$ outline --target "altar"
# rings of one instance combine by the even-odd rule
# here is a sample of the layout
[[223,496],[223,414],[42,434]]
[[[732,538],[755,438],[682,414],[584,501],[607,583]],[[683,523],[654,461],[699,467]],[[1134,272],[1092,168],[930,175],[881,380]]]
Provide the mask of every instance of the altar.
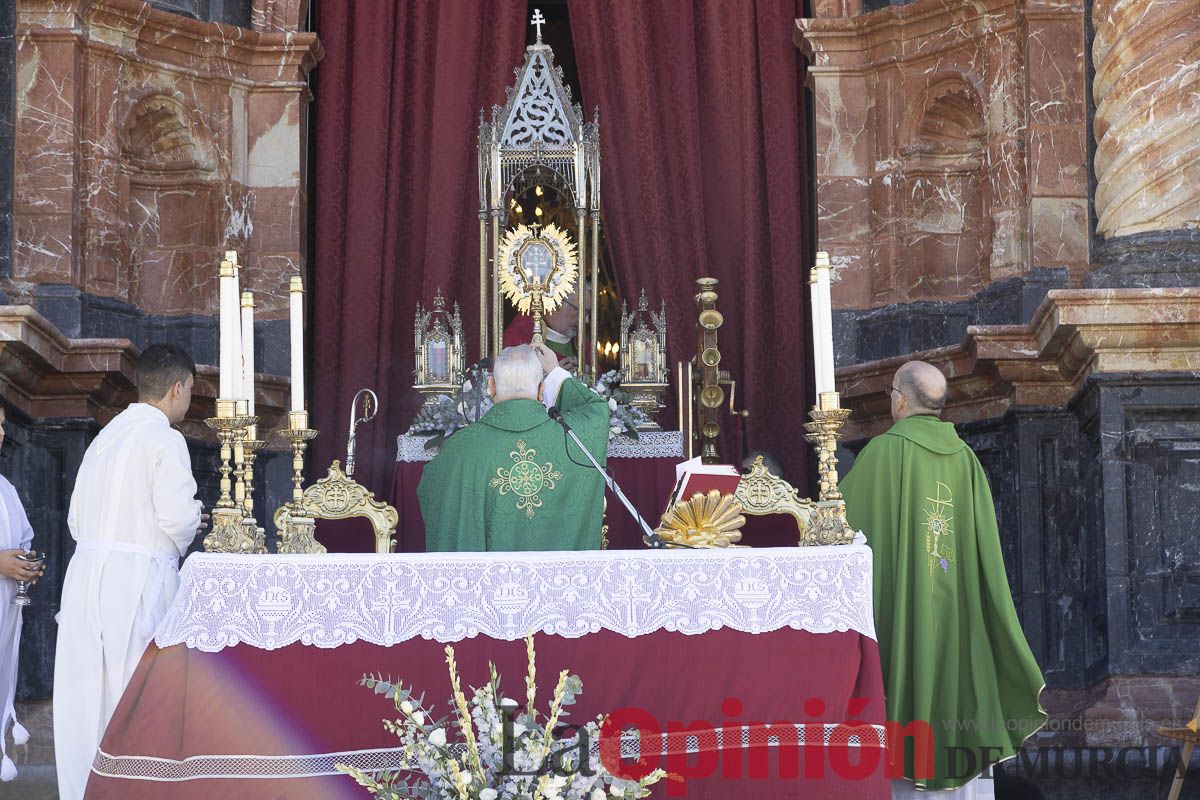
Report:
[[534,632],[541,675],[568,669],[582,677],[583,689],[569,721],[575,723],[624,709],[641,733],[621,736],[621,754],[654,760],[685,780],[656,786],[654,797],[759,798],[763,797],[887,798],[883,693],[872,616],[871,550],[863,544],[746,550],[275,556],[195,553],[183,566],[181,588],[116,710],[94,763],[87,798],[362,798],[365,792],[333,767],[340,762],[378,771],[395,763],[395,741],[379,722],[397,713],[389,702],[356,684],[366,672],[395,676],[436,702],[449,695],[442,648],[453,642],[466,685],[482,685],[488,660],[495,662],[510,692],[522,691],[524,636]]

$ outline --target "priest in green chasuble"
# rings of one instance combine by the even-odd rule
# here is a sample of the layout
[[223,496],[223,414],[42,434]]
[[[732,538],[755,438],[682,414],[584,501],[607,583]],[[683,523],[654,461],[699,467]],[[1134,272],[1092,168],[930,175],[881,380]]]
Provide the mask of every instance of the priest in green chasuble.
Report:
[[547,405],[558,405],[563,417],[596,458],[604,464],[609,432],[609,407],[606,400],[576,380],[558,365],[554,352],[542,346],[523,345],[504,349],[495,360],[488,390],[496,403],[475,423],[449,437],[424,470],[417,490],[426,530],[426,549],[431,552],[588,550],[600,548],[605,482],[574,443],[568,441],[562,427],[547,415]]
[[990,764],[1013,755],[1046,721],[1038,699],[1044,680],[1021,629],[1006,576],[992,497],[987,480],[975,454],[959,437],[953,425],[939,419],[947,394],[947,380],[937,368],[923,362],[908,362],[897,371],[890,389],[894,425],[863,448],[841,486],[851,527],[864,532],[873,551],[875,616],[889,721],[903,727],[917,721],[911,732],[927,722],[932,739],[932,771],[924,758],[914,761],[914,739],[904,740],[903,768],[907,780],[894,782],[893,797],[914,796],[914,790],[960,790],[959,795],[974,797],[972,780]]

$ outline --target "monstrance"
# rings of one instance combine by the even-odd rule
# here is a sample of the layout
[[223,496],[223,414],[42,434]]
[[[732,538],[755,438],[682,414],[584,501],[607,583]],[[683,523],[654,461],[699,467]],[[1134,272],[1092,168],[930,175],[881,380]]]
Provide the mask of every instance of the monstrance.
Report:
[[503,239],[499,264],[499,280],[502,293],[522,313],[533,317],[533,344],[541,344],[544,338],[543,316],[552,312],[570,295],[577,278],[577,248],[567,232],[552,224],[545,226],[527,226],[522,224],[508,231]]

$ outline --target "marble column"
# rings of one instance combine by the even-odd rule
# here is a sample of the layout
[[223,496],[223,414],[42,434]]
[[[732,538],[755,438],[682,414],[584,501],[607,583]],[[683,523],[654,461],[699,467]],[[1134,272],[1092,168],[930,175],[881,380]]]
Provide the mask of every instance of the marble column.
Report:
[[1095,0],[1092,8],[1095,118],[1096,232],[1101,241],[1095,256],[1102,268],[1087,278],[1091,286],[1200,286],[1200,6],[1193,0]]

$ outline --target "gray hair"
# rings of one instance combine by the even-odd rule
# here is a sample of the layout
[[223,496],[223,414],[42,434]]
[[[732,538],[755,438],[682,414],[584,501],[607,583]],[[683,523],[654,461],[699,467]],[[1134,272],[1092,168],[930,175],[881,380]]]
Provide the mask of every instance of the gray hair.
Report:
[[494,361],[493,376],[496,386],[496,401],[515,399],[530,399],[539,400],[538,389],[543,380],[544,375],[540,360],[530,345],[521,345],[503,349]]

